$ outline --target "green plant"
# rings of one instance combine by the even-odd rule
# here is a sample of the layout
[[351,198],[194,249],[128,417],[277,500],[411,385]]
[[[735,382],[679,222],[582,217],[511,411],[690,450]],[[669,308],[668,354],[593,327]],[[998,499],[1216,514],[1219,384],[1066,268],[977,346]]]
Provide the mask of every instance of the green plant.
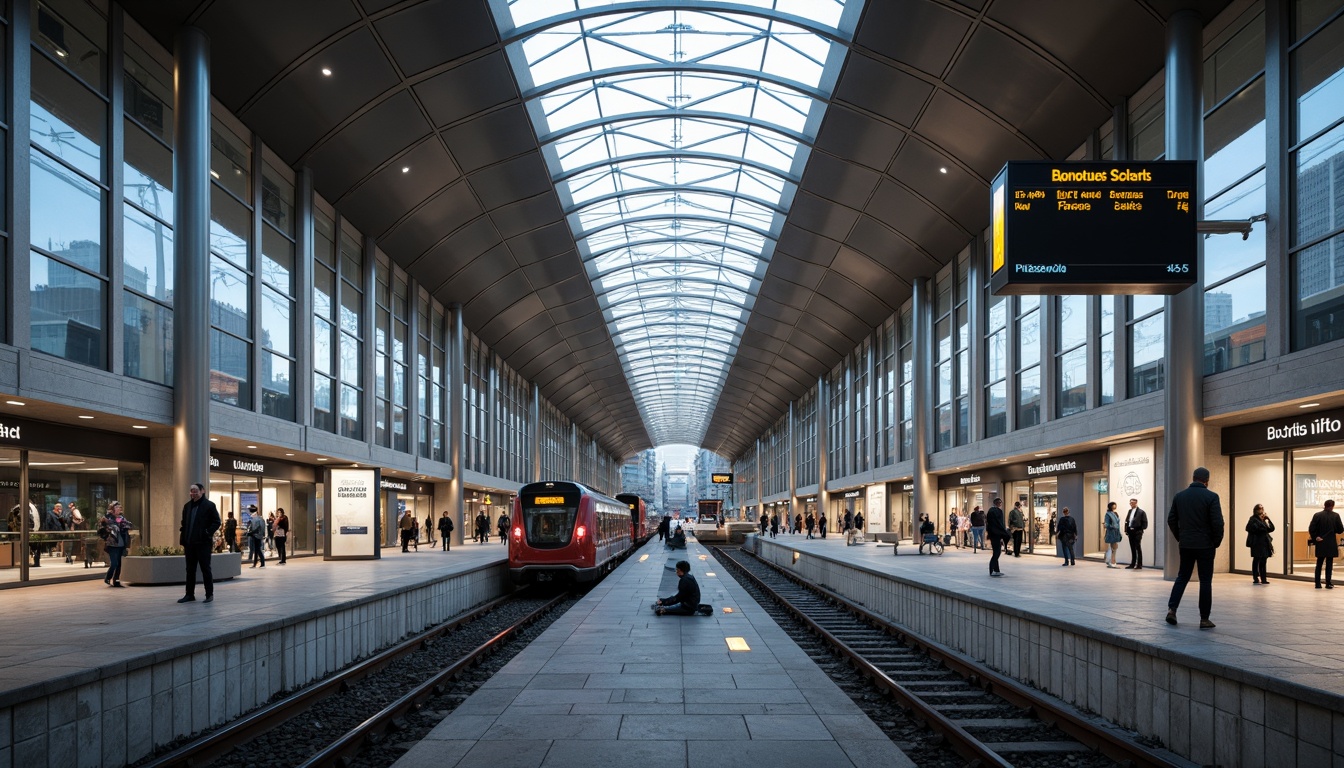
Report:
[[162,547],[150,546],[143,546],[135,549],[134,556],[143,557],[170,556],[181,556],[185,553],[183,547],[179,546],[166,546]]

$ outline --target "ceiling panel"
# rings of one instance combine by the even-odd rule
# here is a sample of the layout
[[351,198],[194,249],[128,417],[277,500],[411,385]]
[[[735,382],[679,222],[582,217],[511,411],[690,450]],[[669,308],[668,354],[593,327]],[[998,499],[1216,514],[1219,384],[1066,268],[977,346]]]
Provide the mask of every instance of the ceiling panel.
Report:
[[426,0],[374,22],[403,75],[413,75],[495,44],[497,37],[492,18],[483,0]]

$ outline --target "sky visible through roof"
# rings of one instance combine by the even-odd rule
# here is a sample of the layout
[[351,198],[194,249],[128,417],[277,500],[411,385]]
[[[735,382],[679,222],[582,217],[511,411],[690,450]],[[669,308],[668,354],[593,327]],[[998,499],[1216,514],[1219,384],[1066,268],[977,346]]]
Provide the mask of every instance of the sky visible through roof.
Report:
[[863,0],[747,0],[743,2],[596,2],[592,0],[492,0],[492,8],[552,177],[637,404],[654,445],[701,443],[736,352],[857,22]]

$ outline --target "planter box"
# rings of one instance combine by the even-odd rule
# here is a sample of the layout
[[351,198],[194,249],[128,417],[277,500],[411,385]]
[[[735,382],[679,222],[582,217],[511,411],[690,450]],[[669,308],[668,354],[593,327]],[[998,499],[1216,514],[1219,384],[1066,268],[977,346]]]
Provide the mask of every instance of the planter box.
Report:
[[[185,556],[158,556],[150,557],[128,556],[123,558],[121,581],[133,584],[185,584]],[[214,553],[211,558],[211,563],[214,581],[222,581],[240,576],[242,553]],[[197,574],[198,583],[202,580],[198,567]]]

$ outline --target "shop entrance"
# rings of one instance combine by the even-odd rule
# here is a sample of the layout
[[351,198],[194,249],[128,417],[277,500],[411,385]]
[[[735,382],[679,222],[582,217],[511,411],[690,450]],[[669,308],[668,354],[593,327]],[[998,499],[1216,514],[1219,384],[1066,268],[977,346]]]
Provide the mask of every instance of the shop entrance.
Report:
[[317,489],[316,484],[239,474],[211,473],[208,497],[217,505],[222,520],[226,522],[231,514],[236,522],[236,526],[233,543],[226,540],[224,526],[217,534],[217,546],[242,552],[246,556],[249,550],[245,535],[252,514],[250,507],[254,504],[269,530],[265,545],[268,555],[274,551],[274,521],[280,510],[284,510],[290,526],[286,549],[291,556],[317,553],[316,523],[315,518]]
[[384,546],[399,547],[401,542],[401,522],[407,515],[416,523],[416,544],[427,544],[432,536],[437,541],[437,527],[437,519],[431,519],[427,525],[427,518],[433,518],[431,495],[389,490],[384,491],[382,502],[384,538]]

